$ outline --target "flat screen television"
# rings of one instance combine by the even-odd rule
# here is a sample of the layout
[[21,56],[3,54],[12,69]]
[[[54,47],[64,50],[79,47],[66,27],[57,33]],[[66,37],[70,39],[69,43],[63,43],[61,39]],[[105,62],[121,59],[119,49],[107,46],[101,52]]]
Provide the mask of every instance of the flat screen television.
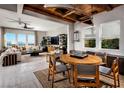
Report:
[[56,37],[51,37],[51,44],[58,45],[59,45],[59,36],[54,36]]

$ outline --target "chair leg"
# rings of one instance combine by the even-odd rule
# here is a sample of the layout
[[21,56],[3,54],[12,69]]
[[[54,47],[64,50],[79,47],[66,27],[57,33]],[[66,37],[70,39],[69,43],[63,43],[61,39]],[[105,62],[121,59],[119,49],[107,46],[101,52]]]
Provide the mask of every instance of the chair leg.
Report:
[[50,77],[51,73],[50,68],[49,66],[48,73],[48,81],[50,81]]
[[61,72],[63,73],[63,76],[65,76],[65,72]]
[[54,86],[54,72],[53,70],[52,77],[52,89]]
[[75,84],[75,88],[78,88],[77,84]]
[[70,85],[71,84],[70,73],[69,69],[68,71],[67,69],[67,77],[69,80]]
[[74,76],[72,71],[72,82],[74,85]]
[[111,89],[113,86],[110,86]]
[[120,87],[120,80],[118,78],[118,87]]
[[50,81],[50,70],[48,73],[48,81]]

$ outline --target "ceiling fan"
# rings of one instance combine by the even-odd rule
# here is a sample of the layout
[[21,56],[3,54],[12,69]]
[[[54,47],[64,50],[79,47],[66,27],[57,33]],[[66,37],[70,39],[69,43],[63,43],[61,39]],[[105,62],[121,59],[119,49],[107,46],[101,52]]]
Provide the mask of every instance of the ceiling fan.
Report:
[[22,21],[21,18],[18,18],[18,20],[13,19],[6,17],[12,21],[8,21],[10,22],[14,22],[20,24],[18,25],[22,25],[23,23],[24,27],[23,25],[22,28],[27,29],[35,29],[32,27],[30,27],[26,26],[31,24],[26,23],[30,21]]
[[26,25],[30,25],[26,23],[25,22],[23,28],[26,29],[35,29],[33,27],[29,27]]

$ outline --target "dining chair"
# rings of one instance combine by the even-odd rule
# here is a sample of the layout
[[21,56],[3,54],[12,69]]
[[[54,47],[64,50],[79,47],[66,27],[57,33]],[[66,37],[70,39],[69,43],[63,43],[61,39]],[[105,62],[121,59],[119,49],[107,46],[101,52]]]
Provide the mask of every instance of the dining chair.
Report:
[[[69,70],[71,69],[67,67],[69,66],[65,66],[67,65],[61,63],[57,65],[57,63],[58,59],[55,58],[57,58],[55,54],[51,54],[49,57],[49,63],[48,76],[48,80],[52,82],[52,89],[54,87],[54,83],[64,80],[69,79],[69,84],[70,82],[70,71]],[[60,74],[58,73],[67,73],[65,78],[65,76],[64,75],[62,79],[56,80],[55,79],[56,74]]]
[[55,50],[55,48],[51,46],[47,46],[47,48],[48,52],[47,50],[48,54],[46,54],[46,61],[49,62],[49,53],[50,53]]
[[95,55],[97,53],[90,51],[86,51],[86,53],[91,55]]
[[111,68],[108,67],[107,60],[107,53],[102,53],[96,52],[95,55],[100,57],[101,59],[102,57],[102,62],[99,67],[100,74],[101,73],[110,74],[111,72]]
[[77,64],[79,65],[74,65],[74,69],[73,67],[74,70],[73,72],[74,78],[74,86],[77,87],[99,87],[99,65],[91,65]]
[[55,50],[55,48],[51,46],[48,46],[48,50],[49,54],[50,52]]
[[96,52],[95,55],[100,57],[101,59],[102,57],[102,63],[99,65],[103,66],[107,66],[108,68],[107,59],[107,53],[104,53]]
[[119,68],[118,61],[119,63],[119,58],[117,57],[113,62],[111,68],[105,67],[103,68],[107,70],[105,71],[101,71],[104,69],[99,69],[101,74],[100,78],[100,82],[101,81],[106,84],[112,87],[116,87],[114,88],[119,87],[120,87],[120,83],[119,74]]

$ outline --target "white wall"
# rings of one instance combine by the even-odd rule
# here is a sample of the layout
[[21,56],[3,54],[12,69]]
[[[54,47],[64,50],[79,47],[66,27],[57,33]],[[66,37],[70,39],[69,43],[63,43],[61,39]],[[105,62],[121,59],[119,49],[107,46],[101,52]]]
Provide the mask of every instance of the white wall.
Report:
[[43,32],[37,31],[37,44],[40,44],[43,39],[44,36],[46,36],[46,32]]
[[2,47],[2,30],[0,26],[0,51]]
[[74,31],[79,31],[79,40],[81,41],[77,42],[74,42],[74,49],[79,50],[83,50],[84,46],[84,35],[83,30],[84,28],[90,26],[88,25],[83,23],[77,22],[74,24]]
[[[124,6],[119,6],[121,7],[118,7],[111,11],[107,12],[103,12],[93,16],[93,21],[95,26],[96,32],[96,48],[90,49],[92,48],[86,48],[85,49],[84,44],[83,37],[84,39],[83,29],[86,27],[88,26],[82,23],[75,23],[75,30],[79,30],[80,34],[80,42],[75,42],[74,45],[76,50],[88,50],[97,51],[101,51],[115,54],[124,55],[124,11],[123,13],[124,9]],[[121,23],[120,28],[120,32],[121,30],[120,35],[120,49],[118,50],[105,50],[104,48],[104,50],[100,48],[100,43],[101,45],[99,36],[100,32],[100,24],[113,21],[117,21],[115,20],[120,20],[120,25]]]
[[60,34],[67,34],[67,25],[65,26],[63,26],[54,30],[55,31],[47,31],[46,35],[49,36],[56,36]]

